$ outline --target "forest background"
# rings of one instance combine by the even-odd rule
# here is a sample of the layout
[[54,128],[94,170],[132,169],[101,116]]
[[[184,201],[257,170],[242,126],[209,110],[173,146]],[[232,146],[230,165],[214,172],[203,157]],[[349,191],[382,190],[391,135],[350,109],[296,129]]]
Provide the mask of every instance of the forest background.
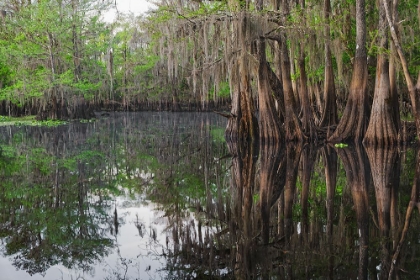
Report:
[[420,63],[419,30],[420,6],[418,1],[358,0],[334,1],[329,0],[211,1],[157,0],[152,2],[156,9],[138,16],[119,13],[112,22],[106,21],[104,15],[116,5],[114,1],[78,0],[31,1],[3,0],[0,4],[1,13],[0,44],[0,114],[8,116],[35,115],[40,119],[60,119],[91,118],[94,110],[157,110],[224,111],[223,115],[229,118],[226,136],[231,139],[258,139],[265,143],[286,139],[290,141],[316,141],[325,139],[334,142],[354,140],[381,146],[411,141],[409,130],[414,130],[413,123],[420,128],[420,106],[418,102],[420,87]]

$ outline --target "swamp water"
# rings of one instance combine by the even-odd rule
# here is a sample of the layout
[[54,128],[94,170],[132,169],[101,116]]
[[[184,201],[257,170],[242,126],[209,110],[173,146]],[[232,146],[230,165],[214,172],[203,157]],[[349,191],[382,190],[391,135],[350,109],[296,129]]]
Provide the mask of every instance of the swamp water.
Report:
[[258,152],[254,147],[224,142],[226,120],[214,114],[200,113],[145,113],[114,113],[90,123],[72,123],[58,127],[0,126],[0,279],[265,279],[384,279],[388,276],[413,279],[420,276],[420,225],[418,207],[420,183],[416,176],[420,171],[415,150],[366,150],[361,147],[261,146]]

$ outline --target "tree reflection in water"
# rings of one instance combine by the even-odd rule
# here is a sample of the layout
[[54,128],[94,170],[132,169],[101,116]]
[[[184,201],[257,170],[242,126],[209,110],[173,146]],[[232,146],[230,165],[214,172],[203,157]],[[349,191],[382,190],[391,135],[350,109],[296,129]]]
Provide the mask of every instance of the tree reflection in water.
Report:
[[[419,207],[420,158],[412,149],[392,150],[355,147],[312,146],[258,143],[225,143],[223,137],[224,120],[209,115],[159,113],[155,114],[121,114],[89,124],[76,124],[55,128],[3,127],[1,134],[0,181],[0,233],[2,254],[10,258],[14,266],[31,274],[45,273],[52,267],[58,265],[89,273],[95,278],[99,263],[109,254],[117,254],[118,262],[107,266],[106,279],[134,279],[139,278],[164,279],[364,279],[407,278],[418,274],[420,222],[414,208]],[[136,238],[146,245],[133,248],[137,257],[125,257],[124,249],[127,229],[130,225],[135,230]],[[131,211],[139,205],[155,209],[158,218],[149,224],[146,216]],[[159,268],[147,262],[157,259],[162,264]]]

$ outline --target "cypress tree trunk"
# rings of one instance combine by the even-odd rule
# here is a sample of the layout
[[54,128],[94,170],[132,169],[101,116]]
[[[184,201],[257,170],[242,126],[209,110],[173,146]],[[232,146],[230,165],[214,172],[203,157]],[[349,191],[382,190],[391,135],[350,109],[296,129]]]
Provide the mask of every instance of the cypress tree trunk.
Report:
[[[287,39],[286,35],[283,30],[280,34],[280,47],[281,69],[283,87],[285,110],[285,119],[284,123],[285,131],[285,137],[286,141],[300,141],[298,142],[306,141],[306,137],[303,132],[302,128],[297,115],[297,107],[295,99],[292,81],[291,76],[291,64],[288,51],[287,44]],[[289,14],[289,5],[287,0],[281,0],[282,16],[282,24],[285,25]]]
[[233,67],[234,74],[232,83],[238,83],[239,87],[231,94],[239,96],[232,96],[232,106],[231,117],[228,122],[225,136],[234,141],[236,140],[234,139],[247,141],[252,145],[256,145],[258,133],[257,121],[255,114],[254,106],[251,93],[249,65],[247,40],[249,39],[249,20],[247,12],[240,12],[234,28],[237,32],[239,39],[239,45],[241,50],[238,61]]
[[[277,113],[279,120],[280,124],[284,122],[285,109],[284,98],[283,87],[282,83],[276,74],[271,68],[269,64],[267,62],[266,67],[267,70],[269,83],[275,99],[277,103]],[[274,42],[275,46],[274,49],[275,52],[279,51],[277,42]]]
[[356,52],[354,60],[353,70],[348,99],[343,115],[335,131],[328,140],[331,142],[340,142],[352,140],[356,142],[362,141],[367,125],[368,110],[367,81],[368,77],[366,43],[366,30],[365,7],[365,0],[356,0]]
[[381,147],[385,147],[397,144],[398,140],[397,120],[395,118],[395,111],[394,107],[398,106],[397,97],[392,95],[396,91],[391,91],[390,80],[389,65],[387,56],[385,52],[388,46],[387,26],[385,14],[384,5],[379,2],[379,32],[378,36],[380,39],[379,48],[382,52],[378,55],[377,64],[374,97],[369,124],[364,140],[364,145],[371,145]]
[[[407,85],[410,97],[413,113],[415,117],[417,136],[418,139],[420,139],[420,77],[420,71],[418,74],[417,83],[415,84],[410,75],[406,59],[399,41],[393,21],[392,21],[387,0],[382,1],[387,21],[390,28],[390,33],[400,60],[404,75]],[[397,7],[398,0],[394,0],[394,7]],[[394,14],[394,19],[397,18],[397,12],[395,9]],[[420,18],[420,7],[418,11]]]
[[[330,30],[329,21],[331,10],[331,5],[330,0],[324,0],[324,17],[326,22],[324,31],[325,41],[325,64],[324,87],[324,100],[321,119],[320,124],[321,127],[334,125],[338,123],[337,112],[336,96],[335,87],[334,76],[332,62],[332,57],[330,43]],[[326,137],[329,137],[328,133]]]
[[284,35],[281,44],[281,48],[282,66],[281,70],[282,76],[284,96],[285,110],[285,121],[284,125],[286,134],[285,137],[287,141],[302,141],[307,140],[302,130],[301,125],[297,116],[297,107],[295,101],[290,72],[290,62],[287,48],[286,43],[286,38]]
[[299,93],[301,102],[302,114],[302,129],[305,134],[308,138],[315,141],[317,136],[313,117],[314,115],[312,111],[308,93],[307,78],[305,66],[305,60],[304,47],[303,38],[300,44],[300,54],[298,64],[299,69],[300,73],[299,86]]
[[[259,135],[260,143],[269,144],[274,144],[279,142],[283,138],[283,134],[280,128],[280,121],[275,106],[274,100],[269,81],[270,76],[269,71],[269,66],[266,59],[266,46],[265,39],[260,37],[256,42],[256,54],[258,62],[258,68],[257,72],[258,86],[259,114]],[[258,0],[256,4],[257,11],[262,11],[263,0]]]

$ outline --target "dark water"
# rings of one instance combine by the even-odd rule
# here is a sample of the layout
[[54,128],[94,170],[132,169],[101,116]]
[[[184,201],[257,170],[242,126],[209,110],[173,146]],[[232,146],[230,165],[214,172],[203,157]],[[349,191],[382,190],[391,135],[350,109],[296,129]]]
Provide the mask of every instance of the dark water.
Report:
[[54,128],[42,127],[0,127],[0,279],[269,279],[358,279],[416,278],[420,274],[419,259],[420,255],[419,186],[415,149],[386,150],[366,150],[361,147],[317,147],[289,145],[254,147],[248,144],[225,143],[223,136],[226,120],[213,114],[181,113],[122,113],[101,118],[92,123],[73,123]]

